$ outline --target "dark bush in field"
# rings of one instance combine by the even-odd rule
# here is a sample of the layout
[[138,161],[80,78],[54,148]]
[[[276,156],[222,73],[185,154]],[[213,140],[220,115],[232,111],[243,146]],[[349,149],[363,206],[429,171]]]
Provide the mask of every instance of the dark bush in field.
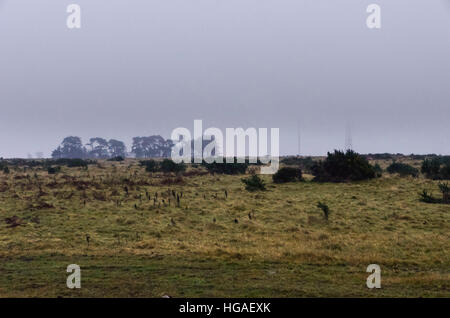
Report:
[[292,166],[298,166],[302,171],[311,172],[311,170],[315,163],[311,157],[302,158],[300,157],[288,157],[281,159],[281,163]]
[[445,164],[440,170],[440,179],[445,180],[450,180],[450,164]]
[[186,170],[186,166],[184,163],[180,163],[178,164],[173,161],[169,159],[165,159],[160,163],[159,167],[160,171],[167,173],[172,172],[176,173],[185,171]]
[[57,165],[57,166],[78,167],[86,167],[89,165],[96,164],[98,161],[87,159],[77,159],[62,158],[58,159],[43,159],[39,160],[19,159],[6,159],[0,162],[0,170],[3,166],[7,165],[15,167],[25,167],[34,168],[34,167],[47,169],[52,166]]
[[429,194],[427,190],[423,190],[422,193],[419,193],[420,198],[420,202],[421,201],[425,203],[439,203],[439,199],[434,198],[430,192]]
[[421,171],[427,178],[437,180],[450,180],[450,157],[446,156],[441,157],[435,157],[430,159],[428,158],[422,162]]
[[6,166],[7,168],[7,162],[2,160],[0,162],[0,170],[3,170]]
[[264,181],[257,175],[255,174],[247,178],[240,179],[245,185],[246,190],[251,192],[256,191],[262,191],[266,190]]
[[111,161],[120,162],[125,160],[124,157],[120,156],[116,156],[116,157],[111,158],[106,161]]
[[234,175],[241,174],[245,174],[246,171],[248,167],[248,163],[236,163],[238,162],[229,163],[223,162],[225,163],[207,163],[203,162],[202,164],[211,174],[215,173],[220,174]]
[[374,167],[370,165],[366,158],[351,150],[344,152],[336,150],[334,153],[328,153],[327,158],[323,161],[318,162],[313,166],[312,171],[313,175],[315,176],[314,181],[323,182],[337,182],[356,181],[369,179],[377,177]]
[[48,167],[47,171],[49,175],[50,174],[55,174],[59,172],[60,172],[61,168],[62,167],[56,166],[58,167]]
[[419,193],[420,198],[420,202],[421,201],[425,203],[432,203],[436,204],[438,203],[449,204],[450,202],[450,187],[448,183],[439,183],[438,185],[439,189],[442,194],[442,199],[434,198],[430,192],[429,194],[427,190],[423,190],[422,193]]
[[444,165],[446,165],[450,166],[450,156],[441,156],[440,159],[441,159],[441,163]]
[[381,153],[375,154],[369,153],[370,154],[362,155],[366,158],[370,158],[376,160],[388,160],[393,159],[398,156],[404,156],[401,154]]
[[376,177],[381,177],[383,172],[383,170],[379,164],[377,162],[373,167],[376,174]]
[[421,171],[427,178],[435,179],[439,176],[441,161],[439,158],[433,158],[431,159],[426,159],[422,162]]
[[144,167],[145,167],[146,171],[149,172],[161,172],[168,173],[172,172],[174,173],[178,173],[182,172],[186,170],[186,166],[183,162],[178,164],[173,161],[169,159],[165,159],[161,162],[158,162],[152,159],[149,160],[144,160],[140,161],[140,165]]
[[327,220],[328,220],[330,211],[328,205],[324,203],[319,201],[317,205],[317,207],[321,209],[324,215],[324,219]]
[[272,178],[274,183],[285,183],[290,182],[301,181],[302,179],[302,170],[298,168],[288,167],[284,167],[280,169],[272,176]]
[[25,159],[20,159],[14,158],[16,159],[4,159],[0,161],[0,169],[4,169],[2,168],[7,165],[14,167],[22,166],[31,167],[36,167],[44,165],[42,161],[38,161]]
[[419,173],[419,170],[407,164],[397,162],[393,162],[387,169],[387,173],[393,174],[397,173],[401,176],[410,176],[417,177]]
[[98,162],[94,160],[85,159],[87,160],[81,159],[80,159],[60,158],[62,159],[50,160],[45,163],[52,165],[50,164],[64,165],[68,167],[83,167],[87,169],[88,165],[95,164]]
[[140,161],[141,166],[144,166],[147,172],[157,172],[159,168],[159,163],[154,160],[143,160],[145,161]]
[[439,188],[443,196],[443,202],[446,203],[450,203],[449,198],[450,191],[450,187],[448,183],[439,183]]

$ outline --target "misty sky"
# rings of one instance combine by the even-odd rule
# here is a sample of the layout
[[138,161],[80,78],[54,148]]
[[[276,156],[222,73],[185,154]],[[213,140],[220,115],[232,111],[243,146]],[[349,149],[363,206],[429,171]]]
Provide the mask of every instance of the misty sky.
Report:
[[[344,149],[346,127],[351,126],[354,148],[357,152],[450,153],[450,0],[109,0],[0,0],[0,157],[23,157],[41,150],[47,156],[68,135],[80,136],[86,144],[89,137],[117,138],[131,145],[131,137],[159,134],[168,139],[173,128],[182,126],[193,130],[193,119],[202,119],[205,127],[280,127],[281,154],[296,154],[298,150],[297,125],[301,126],[301,154],[317,155],[336,148]],[[82,29],[69,31],[66,26],[66,6],[73,2],[82,7]],[[366,25],[366,6],[375,2],[382,7],[382,30],[369,30]]]

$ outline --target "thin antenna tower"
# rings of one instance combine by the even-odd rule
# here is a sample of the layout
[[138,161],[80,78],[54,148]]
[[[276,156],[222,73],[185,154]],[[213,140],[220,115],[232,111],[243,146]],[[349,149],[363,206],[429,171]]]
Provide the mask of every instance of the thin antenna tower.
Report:
[[297,126],[298,140],[298,149],[297,156],[301,156],[301,139],[300,124],[301,123],[297,122]]
[[353,150],[353,144],[352,137],[352,133],[350,124],[347,124],[346,128],[345,145],[345,150]]

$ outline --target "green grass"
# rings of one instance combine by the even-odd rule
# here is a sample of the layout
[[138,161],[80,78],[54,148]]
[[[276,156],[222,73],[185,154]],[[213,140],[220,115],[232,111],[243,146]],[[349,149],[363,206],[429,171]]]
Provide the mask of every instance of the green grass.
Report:
[[[85,171],[78,168],[64,168],[56,176],[40,170],[16,171],[0,176],[0,297],[159,297],[166,294],[176,297],[450,297],[449,205],[420,203],[418,193],[423,189],[431,189],[438,195],[437,182],[418,178],[384,177],[366,182],[339,184],[304,182],[274,185],[270,176],[263,176],[268,191],[247,193],[241,181],[242,176],[197,175],[195,168],[192,176],[184,176],[182,184],[166,184],[175,181],[159,174],[149,174],[133,160],[122,162],[104,162]],[[81,266],[82,289],[72,291],[66,287],[66,266],[74,263]],[[380,264],[382,272],[382,289],[370,290],[366,287],[367,267],[371,263]],[[173,196],[168,207],[168,189],[183,193],[179,208]],[[331,208],[328,222],[324,220],[322,211],[316,206],[319,200]],[[12,228],[4,220],[14,216],[18,217],[20,225]],[[159,195],[155,206],[153,199],[156,191]],[[89,247],[86,241],[87,234],[91,237]],[[146,199],[146,191],[150,194],[151,200]],[[125,185],[130,192],[126,197]]]

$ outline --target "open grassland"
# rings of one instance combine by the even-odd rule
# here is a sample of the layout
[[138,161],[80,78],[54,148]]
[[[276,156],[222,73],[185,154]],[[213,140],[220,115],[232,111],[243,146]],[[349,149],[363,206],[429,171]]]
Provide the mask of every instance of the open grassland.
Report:
[[[437,182],[419,178],[404,178],[387,176],[369,181],[342,184],[303,182],[275,185],[269,176],[262,176],[267,184],[267,192],[246,192],[239,176],[211,175],[203,173],[202,168],[189,168],[182,178],[146,173],[136,160],[128,159],[123,162],[101,162],[86,169],[64,167],[57,175],[48,175],[47,170],[18,168],[0,176],[0,297],[160,297],[165,294],[175,297],[414,297],[450,297],[450,205],[428,204],[418,201],[418,193],[424,189],[433,189],[437,195]],[[374,262],[382,268],[382,289],[371,290],[366,287],[366,267]],[[66,288],[66,267],[70,264],[81,265],[82,289],[73,290]],[[327,204],[332,212],[326,222],[316,204],[319,200]],[[182,198],[177,206],[176,194]]]

